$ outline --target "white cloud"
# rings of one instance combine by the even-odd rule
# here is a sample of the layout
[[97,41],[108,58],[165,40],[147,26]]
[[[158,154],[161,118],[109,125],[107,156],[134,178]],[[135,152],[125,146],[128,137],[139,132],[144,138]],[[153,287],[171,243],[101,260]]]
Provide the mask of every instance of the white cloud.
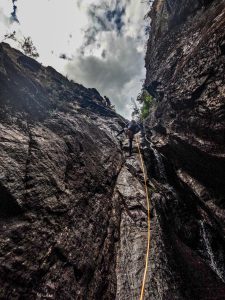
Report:
[[0,38],[3,39],[5,34],[6,34],[11,24],[10,17],[11,12],[10,10],[11,6],[9,5],[9,1],[7,1],[3,0],[4,5],[0,4]]
[[[116,105],[120,113],[128,116],[130,111],[130,97],[135,97],[141,88],[141,84],[140,80],[144,78],[144,46],[145,42],[144,31],[145,24],[143,19],[148,9],[147,4],[137,0],[66,0],[62,1],[54,0],[19,0],[16,2],[17,8],[17,17],[20,23],[10,22],[10,17],[13,10],[12,2],[8,0],[1,0],[0,7],[0,38],[3,38],[4,34],[8,32],[17,31],[17,37],[27,36],[31,37],[40,55],[39,60],[45,65],[51,65],[59,71],[85,86],[97,88],[102,95],[107,95]],[[61,53],[73,59],[69,61],[60,58]],[[15,43],[11,42],[14,47]]]
[[130,105],[130,98],[139,92],[141,88],[140,75],[144,77],[143,64],[143,53],[138,52],[135,41],[129,37],[117,37],[115,33],[105,32],[102,38],[104,42],[102,46],[106,53],[106,58],[98,57],[93,55],[83,56],[76,56],[72,62],[68,62],[66,68],[68,76],[76,81],[80,81],[82,84],[95,87],[103,94],[108,96],[116,105],[118,110],[128,117],[130,112],[129,103]]

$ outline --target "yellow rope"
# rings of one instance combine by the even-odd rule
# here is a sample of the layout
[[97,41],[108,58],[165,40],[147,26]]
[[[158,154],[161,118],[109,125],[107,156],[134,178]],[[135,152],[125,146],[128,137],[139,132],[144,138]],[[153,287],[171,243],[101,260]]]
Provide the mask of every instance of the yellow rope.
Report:
[[140,300],[143,300],[144,298],[144,294],[147,276],[148,269],[148,265],[150,249],[150,239],[151,235],[150,232],[151,228],[150,223],[150,201],[148,189],[147,184],[147,176],[145,170],[144,163],[140,149],[139,140],[136,136],[136,141],[140,158],[142,171],[143,171],[145,188],[146,193],[147,209],[147,216],[148,220],[147,221],[148,225],[147,242],[147,246],[145,262],[145,268],[142,283],[141,293],[140,296]]

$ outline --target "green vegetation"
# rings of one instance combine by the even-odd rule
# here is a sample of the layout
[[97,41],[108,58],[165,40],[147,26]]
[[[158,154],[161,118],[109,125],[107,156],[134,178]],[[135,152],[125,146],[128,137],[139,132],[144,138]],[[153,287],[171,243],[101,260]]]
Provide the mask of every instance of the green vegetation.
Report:
[[150,110],[154,103],[153,97],[145,90],[143,90],[139,95],[137,98],[137,101],[141,104],[140,113],[141,119],[146,119],[148,117]]

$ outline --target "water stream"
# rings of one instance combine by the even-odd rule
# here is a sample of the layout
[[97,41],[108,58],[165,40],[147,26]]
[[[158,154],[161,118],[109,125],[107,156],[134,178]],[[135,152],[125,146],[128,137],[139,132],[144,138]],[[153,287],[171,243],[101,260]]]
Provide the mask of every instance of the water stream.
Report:
[[207,234],[207,229],[204,221],[200,221],[201,233],[203,240],[205,248],[208,258],[210,262],[210,266],[222,281],[225,282],[225,276],[224,271],[217,260],[212,248],[211,243],[209,236],[208,232]]

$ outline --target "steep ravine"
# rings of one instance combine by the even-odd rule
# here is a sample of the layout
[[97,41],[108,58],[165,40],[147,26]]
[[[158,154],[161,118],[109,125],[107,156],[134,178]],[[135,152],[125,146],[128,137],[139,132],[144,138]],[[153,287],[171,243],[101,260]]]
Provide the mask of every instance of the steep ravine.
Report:
[[[125,121],[111,109],[95,89],[88,89],[65,78],[50,67],[46,68],[3,42],[0,46],[0,255],[0,299],[91,299],[139,299],[145,260],[147,228],[147,216],[143,177],[137,152],[129,159],[122,150],[116,135]],[[225,131],[224,112],[225,90],[224,80],[225,54],[224,48],[225,1],[195,0],[155,0],[150,15],[151,27],[146,56],[146,66],[147,72],[145,86],[154,98],[154,104],[145,125],[147,139],[142,150],[149,179],[148,183],[151,199],[151,244],[148,274],[145,291],[145,299],[158,300],[225,300],[225,215],[224,211],[225,177],[225,155],[224,151]]]

